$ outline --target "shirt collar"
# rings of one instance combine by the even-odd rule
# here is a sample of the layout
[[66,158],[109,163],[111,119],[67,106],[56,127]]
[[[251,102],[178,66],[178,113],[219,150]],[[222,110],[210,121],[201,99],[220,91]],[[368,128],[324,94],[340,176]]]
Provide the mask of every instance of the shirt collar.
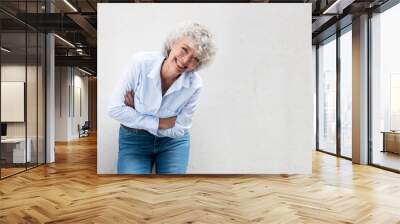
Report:
[[186,88],[190,88],[191,84],[191,78],[192,72],[183,72],[179,77],[172,85],[168,90],[166,94],[164,95],[167,95],[180,90],[184,87]]
[[190,85],[192,72],[185,72],[183,73],[182,73],[174,83],[178,90],[179,89],[183,87],[188,88],[190,88]]
[[162,65],[165,58],[164,56],[160,54],[160,56],[156,61],[155,65],[147,75],[147,77],[148,77],[155,80],[160,80],[161,68]]

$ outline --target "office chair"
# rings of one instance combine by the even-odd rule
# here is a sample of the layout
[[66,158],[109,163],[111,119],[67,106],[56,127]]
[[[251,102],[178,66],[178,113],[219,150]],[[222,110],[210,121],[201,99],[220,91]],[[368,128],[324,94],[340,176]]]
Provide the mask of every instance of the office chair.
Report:
[[79,124],[78,125],[79,134],[79,138],[82,137],[86,137],[90,134],[88,133],[90,128],[89,121],[85,121],[84,125],[81,128]]

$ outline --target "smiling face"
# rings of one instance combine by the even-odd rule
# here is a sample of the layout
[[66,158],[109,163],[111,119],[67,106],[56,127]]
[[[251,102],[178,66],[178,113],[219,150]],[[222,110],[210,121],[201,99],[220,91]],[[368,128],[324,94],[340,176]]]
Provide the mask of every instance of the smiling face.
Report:
[[196,46],[190,38],[182,38],[171,45],[171,50],[164,64],[168,66],[168,71],[176,75],[180,74],[184,72],[195,70],[199,66],[200,62],[195,50]]

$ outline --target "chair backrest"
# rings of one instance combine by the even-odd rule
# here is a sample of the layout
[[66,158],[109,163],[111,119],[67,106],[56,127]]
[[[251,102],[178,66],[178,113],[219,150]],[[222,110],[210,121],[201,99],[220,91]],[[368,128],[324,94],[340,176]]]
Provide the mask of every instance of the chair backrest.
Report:
[[85,121],[84,126],[83,124],[82,129],[89,129],[90,127],[90,125],[89,121]]

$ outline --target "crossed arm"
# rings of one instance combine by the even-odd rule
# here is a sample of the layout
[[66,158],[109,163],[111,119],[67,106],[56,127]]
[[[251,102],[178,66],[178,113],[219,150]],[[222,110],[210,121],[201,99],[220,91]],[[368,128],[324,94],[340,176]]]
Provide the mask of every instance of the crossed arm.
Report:
[[[159,129],[168,129],[174,127],[176,122],[177,116],[172,116],[174,117],[163,118],[159,118]],[[129,91],[125,93],[124,98],[124,104],[135,109],[134,104],[134,93],[133,91]]]
[[[159,125],[158,129],[157,134],[161,136],[170,137],[174,138],[183,136],[186,130],[190,129],[192,125],[192,118],[197,106],[200,95],[200,89],[197,89],[177,116],[170,117],[166,118],[159,118]],[[134,109],[134,91],[128,91],[124,96],[124,104],[128,107]]]

